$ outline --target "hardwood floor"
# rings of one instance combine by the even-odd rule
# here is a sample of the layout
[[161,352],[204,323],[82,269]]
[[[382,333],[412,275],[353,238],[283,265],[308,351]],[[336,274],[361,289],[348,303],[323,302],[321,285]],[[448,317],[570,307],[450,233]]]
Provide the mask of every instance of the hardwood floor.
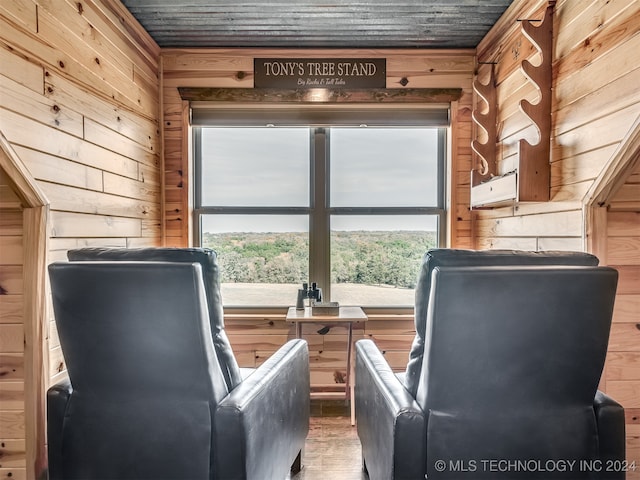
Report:
[[310,420],[310,428],[303,454],[303,469],[293,477],[289,476],[287,480],[367,480],[368,476],[362,472],[361,447],[357,434],[355,426],[350,426],[349,409],[328,405],[320,406],[312,405],[312,416]]
[[362,472],[361,449],[359,440],[356,433],[356,428],[350,425],[350,419],[348,415],[343,417],[311,417],[310,422],[310,429],[303,454],[303,469],[293,477],[289,477],[290,480],[365,480],[369,477]]

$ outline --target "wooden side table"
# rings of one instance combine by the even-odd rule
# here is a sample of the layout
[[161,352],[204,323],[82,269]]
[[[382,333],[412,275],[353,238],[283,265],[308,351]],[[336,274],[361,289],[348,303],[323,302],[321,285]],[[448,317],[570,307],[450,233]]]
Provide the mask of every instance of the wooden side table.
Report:
[[345,382],[345,398],[350,400],[351,425],[355,425],[355,406],[354,389],[352,383],[353,368],[351,364],[354,350],[353,345],[353,323],[366,322],[368,318],[361,307],[355,307],[347,306],[339,307],[338,315],[312,315],[311,307],[307,307],[303,310],[298,310],[294,307],[290,307],[287,313],[286,321],[290,323],[295,323],[297,338],[302,338],[302,325],[306,323],[311,324],[315,324],[328,327],[337,326],[346,326],[348,329],[346,377]]

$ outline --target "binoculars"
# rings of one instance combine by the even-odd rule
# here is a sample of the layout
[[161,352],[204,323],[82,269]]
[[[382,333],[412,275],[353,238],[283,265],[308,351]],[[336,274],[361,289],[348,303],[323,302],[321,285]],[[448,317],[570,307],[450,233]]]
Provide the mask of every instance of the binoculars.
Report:
[[312,306],[317,302],[322,302],[322,290],[317,287],[317,283],[313,282],[310,288],[308,283],[303,283],[302,288],[298,290],[296,305],[297,310],[304,310],[304,300],[309,299],[310,306]]

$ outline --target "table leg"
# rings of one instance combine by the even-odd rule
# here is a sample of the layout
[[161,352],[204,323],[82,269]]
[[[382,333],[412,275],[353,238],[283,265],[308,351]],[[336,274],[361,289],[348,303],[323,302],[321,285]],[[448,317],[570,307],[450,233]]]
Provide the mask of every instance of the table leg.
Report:
[[295,324],[296,338],[301,339],[302,337],[302,322],[295,322]]
[[349,321],[348,328],[347,365],[346,377],[345,396],[350,400],[351,426],[355,425],[355,399],[354,390],[352,384],[352,365],[351,367],[353,344],[353,323]]
[[350,389],[350,400],[351,420],[351,426],[355,426],[356,423],[355,418],[355,391],[353,386],[351,386]]

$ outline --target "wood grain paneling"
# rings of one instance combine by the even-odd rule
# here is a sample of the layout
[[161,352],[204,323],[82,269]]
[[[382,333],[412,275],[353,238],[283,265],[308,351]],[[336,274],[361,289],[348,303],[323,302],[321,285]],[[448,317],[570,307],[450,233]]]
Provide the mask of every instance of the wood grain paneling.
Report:
[[[24,474],[26,470],[26,458],[24,413],[25,409],[24,386],[25,378],[24,357],[24,283],[23,268],[24,260],[23,237],[23,213],[22,204],[10,173],[0,167],[0,188],[6,192],[4,196],[11,192],[14,203],[10,204],[0,201],[0,420],[0,467],[6,467],[8,473]],[[0,153],[4,158],[4,149]]]
[[[160,219],[160,151],[158,57],[159,51],[148,38],[140,43],[140,31],[131,17],[114,15],[123,8],[110,0],[78,2],[58,0],[44,3],[37,10],[34,2],[22,1],[20,8],[0,9],[0,20],[5,27],[0,34],[2,62],[0,89],[7,94],[2,96],[0,128],[20,154],[37,179],[47,183],[44,187],[55,199],[52,236],[77,237],[111,237],[134,238],[143,236],[142,217],[158,224]],[[34,13],[39,27],[38,32],[23,27],[32,23],[26,20]],[[86,230],[76,214],[97,215],[97,220],[86,218]],[[135,77],[144,79],[144,88],[136,84]],[[22,21],[15,15],[26,15]],[[160,240],[160,231],[153,234]]]
[[[51,354],[53,368],[49,367],[47,332],[49,317],[45,287],[46,261],[64,260],[66,249],[89,244],[106,245],[160,244],[161,232],[159,89],[159,49],[117,0],[14,0],[0,3],[0,130],[24,166],[24,172],[51,201],[51,223],[48,209],[25,208],[19,223],[14,215],[0,213],[0,284],[7,295],[0,295],[0,441],[0,478],[38,478],[46,464],[44,453],[44,391],[50,378],[58,381],[64,374],[64,363],[59,363],[57,336]],[[6,183],[0,182],[0,207],[9,207],[9,196],[5,200]],[[66,241],[64,250],[59,242],[48,252],[47,237]],[[16,207],[29,206],[28,199],[12,196]],[[25,385],[21,410],[17,396],[20,384]]]
[[[261,364],[289,339],[295,338],[295,327],[285,322],[286,308],[269,312],[237,313],[225,313],[226,330],[235,355],[241,367],[254,367]],[[354,325],[353,336],[354,342],[363,338],[373,339],[381,350],[394,370],[399,372],[405,370],[411,344],[415,335],[413,313],[394,314],[374,312],[368,312],[369,321]],[[318,334],[319,326],[304,323],[302,331],[303,338],[308,342],[310,353],[311,380],[313,385],[328,385],[344,382],[346,376],[347,336],[345,327],[334,327],[325,335]]]
[[[637,173],[640,167],[636,167],[628,172],[618,188],[612,191],[612,197],[608,199],[609,208],[606,214],[606,219],[602,234],[604,238],[603,243],[607,263],[619,271],[618,292],[615,306],[608,353],[603,382],[607,392],[625,406],[627,416],[627,458],[631,461],[640,459],[640,432],[637,428],[640,421],[640,257],[638,253],[640,246],[640,196],[631,199],[629,192],[638,184]],[[640,470],[626,474],[628,479],[640,479]],[[627,153],[632,158],[640,155],[640,151]]]

